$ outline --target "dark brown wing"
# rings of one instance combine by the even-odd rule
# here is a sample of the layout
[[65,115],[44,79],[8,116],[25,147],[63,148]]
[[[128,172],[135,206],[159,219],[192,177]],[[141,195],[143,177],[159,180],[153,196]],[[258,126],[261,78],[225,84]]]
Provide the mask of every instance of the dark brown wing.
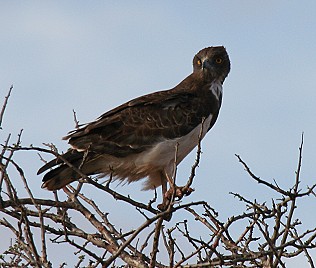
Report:
[[[190,85],[187,80],[182,89],[179,84],[175,89],[154,93],[137,98],[118,107],[102,115],[95,121],[85,125],[79,129],[73,131],[63,139],[69,139],[69,144],[80,151],[89,150],[90,154],[108,154],[117,157],[124,157],[130,154],[139,153],[153,146],[159,142],[168,139],[174,139],[186,135],[201,123],[203,117],[207,117],[212,113],[213,119],[209,128],[215,123],[221,103],[208,89],[195,87],[189,91],[184,87]],[[83,153],[76,150],[71,150],[62,156],[66,159],[73,163],[80,160],[82,157]],[[43,166],[38,172],[39,174],[50,168],[63,162],[62,160],[55,159]]]
[[[202,122],[202,117],[206,117],[211,113],[218,113],[220,103],[216,100],[211,92],[207,90],[203,92],[196,91],[190,92],[179,92],[165,91],[145,96],[131,101],[119,107],[104,114],[96,121],[88,124],[82,128],[75,131],[65,137],[74,148],[81,150],[88,150],[96,153],[109,154],[118,157],[123,157],[133,153],[139,153],[161,141],[165,139],[174,139],[187,134]],[[204,92],[204,97],[200,94]]]

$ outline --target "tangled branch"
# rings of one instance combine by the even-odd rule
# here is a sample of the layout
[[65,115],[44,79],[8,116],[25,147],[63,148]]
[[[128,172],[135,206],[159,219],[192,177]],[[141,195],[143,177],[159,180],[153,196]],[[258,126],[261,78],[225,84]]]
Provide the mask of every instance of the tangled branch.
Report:
[[[6,267],[66,267],[64,260],[53,264],[49,245],[66,244],[75,256],[75,267],[110,267],[201,267],[285,267],[285,261],[303,254],[310,267],[315,267],[310,251],[316,248],[316,228],[304,229],[301,221],[294,216],[299,207],[298,200],[316,197],[314,184],[305,190],[300,189],[303,142],[303,135],[299,150],[298,164],[292,188],[284,190],[274,182],[269,182],[257,176],[240,156],[236,156],[250,178],[259,183],[259,187],[279,196],[271,201],[260,203],[256,200],[251,200],[239,193],[231,193],[245,209],[243,213],[231,216],[228,220],[221,220],[221,212],[212,207],[205,201],[186,202],[186,198],[176,202],[172,199],[172,204],[164,211],[156,209],[157,195],[146,204],[111,189],[111,179],[106,184],[102,184],[97,180],[82,173],[81,169],[73,166],[64,159],[53,145],[42,147],[26,147],[21,145],[22,130],[18,135],[16,141],[12,143],[10,134],[2,145],[0,157],[0,228],[7,229],[15,240],[0,257],[0,265]],[[21,166],[15,159],[17,152],[25,155],[36,153],[53,155],[63,161],[82,177],[76,187],[69,186],[62,192],[55,192],[52,198],[40,198],[36,196]],[[129,208],[129,217],[137,218],[141,223],[135,228],[128,228],[113,219],[111,209],[104,203],[98,203],[94,198],[96,192],[101,192],[105,198],[114,198],[117,202],[117,209],[123,201]],[[189,188],[194,182],[196,168],[198,167],[201,151],[201,144],[199,144],[196,159],[185,187]],[[89,185],[95,186],[93,192],[86,190]],[[17,190],[21,184],[24,186],[25,191]],[[7,104],[7,98],[2,109],[3,112]]]

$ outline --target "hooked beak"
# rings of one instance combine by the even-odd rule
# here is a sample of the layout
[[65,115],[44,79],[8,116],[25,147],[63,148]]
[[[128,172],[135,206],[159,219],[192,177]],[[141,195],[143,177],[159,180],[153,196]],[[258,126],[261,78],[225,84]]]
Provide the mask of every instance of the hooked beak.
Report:
[[208,60],[207,59],[203,61],[203,66],[202,64],[203,69],[212,69],[212,66]]

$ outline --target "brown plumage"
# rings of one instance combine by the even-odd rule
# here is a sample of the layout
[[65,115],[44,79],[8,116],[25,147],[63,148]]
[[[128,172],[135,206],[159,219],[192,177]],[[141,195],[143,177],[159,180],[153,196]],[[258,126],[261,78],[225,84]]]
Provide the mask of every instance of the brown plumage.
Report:
[[[72,148],[62,156],[75,167],[79,167],[85,175],[93,175],[97,174],[102,176],[111,175],[116,179],[131,182],[146,178],[144,189],[152,189],[161,185],[166,190],[167,181],[171,181],[174,170],[175,152],[178,143],[178,153],[176,159],[178,165],[197,144],[203,118],[205,119],[203,127],[203,137],[214,124],[218,116],[222,98],[222,85],[230,70],[230,60],[224,47],[208,47],[198,52],[193,59],[193,73],[187,77],[174,88],[142,96],[127,102],[101,115],[96,121],[86,124],[71,132],[63,139],[68,140]],[[45,174],[42,187],[51,190],[59,189],[81,177],[60,159],[54,159],[39,170],[38,174],[57,166]]]

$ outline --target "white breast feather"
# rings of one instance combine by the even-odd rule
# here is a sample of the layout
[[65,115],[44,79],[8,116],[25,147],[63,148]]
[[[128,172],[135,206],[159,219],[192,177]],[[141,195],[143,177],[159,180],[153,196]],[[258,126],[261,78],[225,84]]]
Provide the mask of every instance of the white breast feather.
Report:
[[221,81],[215,81],[213,82],[212,82],[209,89],[210,89],[210,90],[219,102],[220,95],[222,95],[223,88],[221,83],[219,82]]
[[[168,175],[172,176],[174,168],[176,146],[178,151],[177,153],[176,162],[178,164],[197,146],[199,138],[201,131],[201,123],[196,128],[186,135],[172,140],[167,140],[156,144],[153,148],[138,155],[137,159],[135,159],[135,165],[139,167],[144,166],[153,165],[158,166],[164,168]],[[203,128],[202,139],[206,133],[212,119],[213,115],[211,115],[204,121]]]

